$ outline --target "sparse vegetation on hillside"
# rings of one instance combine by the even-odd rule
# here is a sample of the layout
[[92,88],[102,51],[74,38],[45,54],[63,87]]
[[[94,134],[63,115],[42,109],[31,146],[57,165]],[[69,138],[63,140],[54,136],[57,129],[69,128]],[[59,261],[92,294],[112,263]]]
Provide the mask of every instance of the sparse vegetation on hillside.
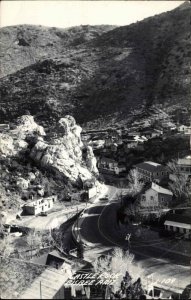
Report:
[[[22,113],[27,109],[41,121],[45,120],[47,124],[51,124],[63,114],[71,114],[75,116],[78,122],[82,123],[111,115],[115,113],[120,114],[120,118],[127,119],[130,109],[139,107],[143,104],[161,103],[166,106],[178,103],[189,107],[190,85],[190,71],[189,67],[190,55],[190,34],[189,30],[190,16],[190,4],[188,3],[172,11],[158,15],[130,25],[117,28],[107,27],[91,27],[91,26],[67,29],[48,28],[28,26],[10,27],[1,29],[3,52],[10,56],[13,63],[9,63],[9,69],[6,74],[11,73],[0,80],[1,100],[1,107],[0,116],[2,120],[7,121]],[[16,40],[12,45],[10,43],[15,35]],[[22,70],[14,65],[17,64],[23,66]],[[20,64],[21,59],[25,64]],[[19,49],[19,53],[14,52]]]

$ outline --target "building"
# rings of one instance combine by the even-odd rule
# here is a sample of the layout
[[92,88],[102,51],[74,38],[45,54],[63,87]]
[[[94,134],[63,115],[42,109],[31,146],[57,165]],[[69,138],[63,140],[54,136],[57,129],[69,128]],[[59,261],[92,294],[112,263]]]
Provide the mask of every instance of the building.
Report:
[[20,299],[65,299],[65,289],[64,285],[65,283],[68,279],[68,275],[59,270],[55,271],[54,269],[46,269],[43,273],[32,282],[31,286],[30,286],[20,295]]
[[97,195],[97,189],[95,185],[94,187],[88,188],[86,188],[86,190],[80,194],[80,200],[84,201],[88,201],[89,200]]
[[98,164],[98,168],[99,170],[109,174],[114,174],[119,175],[121,172],[126,171],[126,166],[125,168],[124,164],[119,163],[113,159],[104,157],[103,157],[99,159]]
[[144,192],[146,193],[140,195],[140,204],[141,208],[150,209],[155,209],[168,207],[172,200],[172,197],[173,195],[171,191],[160,186],[155,183],[152,183],[151,188],[150,188]]
[[144,130],[143,128],[142,132],[142,136],[143,135],[148,139],[149,139],[161,136],[163,133],[163,131],[162,130],[152,129],[146,129]]
[[191,133],[191,126],[181,125],[178,127],[178,132],[186,135],[190,135]]
[[49,252],[37,257],[33,257],[32,262],[36,263],[37,264],[49,266],[56,269],[65,270],[71,269],[74,264],[74,262],[72,263],[70,259],[68,259],[66,255],[62,254],[62,252],[55,248],[53,251]]
[[115,172],[113,173],[117,172],[118,168],[118,162],[113,159],[105,157],[102,157],[98,162],[98,168],[102,170],[109,170]]
[[179,159],[178,159],[177,163],[180,175],[181,174],[183,174],[189,177],[191,176],[191,156],[187,156],[187,157]]
[[[90,269],[91,265],[90,263],[84,260],[79,261],[79,259],[74,256],[70,255],[66,255],[57,249],[49,253],[41,256],[41,257],[33,259],[33,269],[35,265],[44,266],[44,271],[37,277],[33,281],[24,291],[20,296],[20,299],[80,299],[84,299],[84,297],[82,298],[83,285],[78,286],[73,284],[73,285],[67,283],[69,279],[73,279],[75,275],[79,274],[78,271],[82,274],[84,270]],[[79,293],[79,298],[77,297]]]
[[191,216],[183,214],[174,213],[168,215],[165,222],[164,223],[165,229],[170,232],[179,233],[185,234],[184,235],[184,237],[187,238],[191,239]]
[[43,212],[46,212],[52,209],[55,201],[57,200],[57,196],[53,195],[55,196],[45,197],[47,198],[42,198],[32,201],[28,203],[23,206],[23,214],[30,215],[37,215]]
[[135,166],[136,169],[140,178],[147,182],[154,182],[159,183],[163,178],[168,177],[168,172],[165,167],[165,166],[162,165],[154,162],[148,161],[146,162],[140,163],[136,165]]

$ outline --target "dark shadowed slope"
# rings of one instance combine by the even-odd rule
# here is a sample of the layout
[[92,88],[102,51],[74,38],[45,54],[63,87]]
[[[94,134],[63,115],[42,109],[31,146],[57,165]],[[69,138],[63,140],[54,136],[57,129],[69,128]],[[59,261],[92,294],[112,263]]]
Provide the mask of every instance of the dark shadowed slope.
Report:
[[[105,28],[84,26],[61,31],[56,28],[43,29],[43,39],[41,29],[35,30],[36,38],[30,26],[24,26],[27,43],[31,40],[40,40],[44,47],[40,47],[38,54],[33,56],[36,60],[26,67],[0,80],[1,98],[1,108],[0,115],[4,121],[23,113],[27,109],[40,119],[45,119],[50,122],[67,113],[73,114],[79,123],[95,119],[102,115],[105,119],[109,114],[121,113],[125,119],[131,108],[136,108],[143,104],[162,103],[167,106],[178,103],[189,106],[191,76],[190,61],[191,52],[190,25],[191,8],[189,2],[172,11],[152,17],[128,26],[119,27],[104,33],[111,27]],[[71,30],[70,38],[59,38],[60,31],[64,36]],[[46,36],[46,30],[53,31],[54,39],[48,32]],[[28,47],[23,45],[21,53]],[[83,33],[79,39],[79,31]],[[26,42],[21,39],[21,43]],[[55,34],[58,30],[59,34]]]

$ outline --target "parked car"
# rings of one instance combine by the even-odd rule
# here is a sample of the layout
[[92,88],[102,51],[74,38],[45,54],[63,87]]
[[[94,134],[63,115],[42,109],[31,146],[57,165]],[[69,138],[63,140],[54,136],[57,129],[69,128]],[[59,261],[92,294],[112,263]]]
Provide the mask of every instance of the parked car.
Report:
[[102,197],[104,198],[99,198],[100,201],[108,201],[108,197]]

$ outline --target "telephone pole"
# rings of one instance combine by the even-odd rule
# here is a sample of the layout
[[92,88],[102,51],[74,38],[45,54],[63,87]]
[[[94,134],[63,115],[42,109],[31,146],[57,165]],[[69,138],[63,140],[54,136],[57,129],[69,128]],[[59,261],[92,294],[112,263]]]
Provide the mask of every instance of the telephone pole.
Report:
[[40,283],[40,299],[42,299],[42,291],[41,280]]

